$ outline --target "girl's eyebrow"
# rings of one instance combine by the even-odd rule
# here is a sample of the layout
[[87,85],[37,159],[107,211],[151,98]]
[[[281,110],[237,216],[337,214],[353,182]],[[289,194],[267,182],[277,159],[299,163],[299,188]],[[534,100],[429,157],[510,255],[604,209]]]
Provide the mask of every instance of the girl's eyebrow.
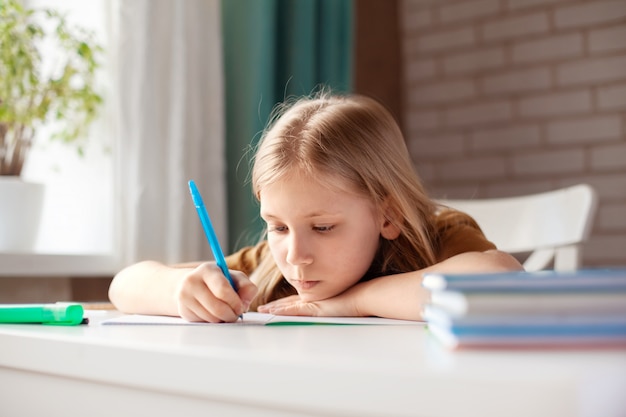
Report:
[[[340,213],[334,213],[323,211],[315,211],[317,212],[312,212],[304,216],[306,219],[319,217],[330,216],[340,216]],[[261,211],[260,216],[265,219],[269,219],[280,220],[280,217],[273,214]]]
[[277,217],[271,214],[260,211],[260,217],[264,219],[276,219]]

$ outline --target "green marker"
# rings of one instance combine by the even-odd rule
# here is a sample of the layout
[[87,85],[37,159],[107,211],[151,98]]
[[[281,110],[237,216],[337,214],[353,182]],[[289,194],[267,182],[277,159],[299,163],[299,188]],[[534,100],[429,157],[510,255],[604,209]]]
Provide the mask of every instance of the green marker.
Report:
[[73,303],[57,303],[55,304],[0,304],[0,323],[10,323],[14,324],[31,323],[68,326],[82,324],[84,311],[82,305]]

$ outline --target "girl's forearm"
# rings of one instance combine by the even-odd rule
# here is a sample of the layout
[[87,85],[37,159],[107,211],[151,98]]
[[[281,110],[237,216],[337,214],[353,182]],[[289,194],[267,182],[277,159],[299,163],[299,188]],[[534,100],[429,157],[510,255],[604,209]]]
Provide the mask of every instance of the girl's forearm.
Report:
[[424,274],[428,272],[456,273],[491,272],[522,270],[523,268],[515,258],[508,254],[496,250],[484,252],[470,252],[457,255],[427,268],[417,271],[378,278],[361,284],[354,288],[359,314],[363,316],[375,316],[411,320],[421,320],[423,307],[430,297],[429,291],[422,287],[422,279]]
[[356,304],[359,316],[375,316],[389,318],[409,320],[421,320],[421,308],[430,298],[429,292],[421,286],[422,279],[419,271],[400,274],[387,276],[374,279],[361,284],[353,288],[357,300]]
[[175,290],[186,270],[168,267],[155,261],[145,261],[130,266],[119,272],[114,278],[109,289],[109,298],[118,310],[127,313],[134,313],[178,316],[178,308],[175,299]]

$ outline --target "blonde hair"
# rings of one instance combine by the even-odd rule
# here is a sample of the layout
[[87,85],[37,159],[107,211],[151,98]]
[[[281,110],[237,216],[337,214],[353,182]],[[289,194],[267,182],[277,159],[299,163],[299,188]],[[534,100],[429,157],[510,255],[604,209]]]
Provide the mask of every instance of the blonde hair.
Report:
[[[375,276],[412,271],[434,264],[438,243],[435,239],[433,220],[437,206],[427,195],[413,168],[401,130],[392,115],[378,102],[368,97],[357,95],[338,96],[322,92],[313,97],[302,98],[278,107],[258,146],[254,159],[251,178],[254,195],[259,199],[264,187],[296,172],[327,182],[331,188],[335,179],[341,179],[340,183],[349,185],[350,191],[366,197],[400,230],[400,236],[392,241],[381,238],[379,250],[373,265]],[[283,279],[272,259],[265,259],[255,273],[259,288],[258,305],[296,292]]]

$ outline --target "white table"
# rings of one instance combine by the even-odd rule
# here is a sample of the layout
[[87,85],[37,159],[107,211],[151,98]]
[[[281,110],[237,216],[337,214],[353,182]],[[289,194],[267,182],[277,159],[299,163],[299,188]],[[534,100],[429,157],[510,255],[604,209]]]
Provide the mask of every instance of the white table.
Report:
[[0,325],[0,416],[209,416],[412,416],[551,417],[568,416],[609,417],[626,416],[626,349],[586,351],[446,351],[420,326],[306,326],[254,327],[213,325],[202,326],[101,326],[97,322],[105,316],[92,316],[92,324],[73,327],[26,325]]

